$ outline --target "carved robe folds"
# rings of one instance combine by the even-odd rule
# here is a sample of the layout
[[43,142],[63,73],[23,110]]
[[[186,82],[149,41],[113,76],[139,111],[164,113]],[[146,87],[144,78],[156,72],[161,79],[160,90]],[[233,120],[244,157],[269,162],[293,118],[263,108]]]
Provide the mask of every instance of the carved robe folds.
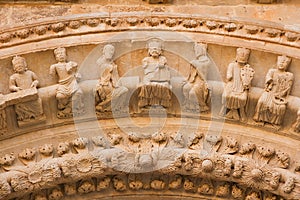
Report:
[[266,122],[277,125],[281,125],[286,109],[286,104],[288,103],[286,98],[290,91],[293,83],[293,74],[289,72],[280,72],[276,69],[270,69],[266,76],[266,82],[267,86],[266,90],[262,95],[258,101],[256,108],[256,112],[253,118],[255,121],[259,121]]
[[207,100],[209,92],[207,82],[206,84],[205,78],[202,72],[201,71],[201,66],[206,63],[203,63],[199,62],[198,60],[195,60],[191,62],[190,72],[186,82],[183,86],[183,92],[185,99],[184,105],[186,110],[188,110],[199,111],[204,112],[209,110],[209,107],[207,105]]
[[142,107],[154,105],[160,105],[167,108],[171,105],[170,99],[171,101],[170,80],[170,76],[171,78],[170,72],[166,65],[166,58],[163,56],[161,56],[157,59],[150,57],[144,58],[143,63],[144,71],[145,75],[143,81],[144,85],[140,86],[139,101],[139,107]]
[[[114,98],[118,98],[129,91],[128,90],[127,88],[123,86],[118,86],[117,82],[119,79],[118,70],[117,72],[117,67],[118,66],[113,63],[106,63],[101,66],[102,67],[106,68],[103,72],[98,84],[96,87],[96,102],[99,102],[96,106],[96,110],[102,112],[106,111],[110,111],[112,110],[111,106],[111,102]],[[114,108],[116,110],[121,110],[123,106],[118,104],[119,100],[116,99],[116,104]]]

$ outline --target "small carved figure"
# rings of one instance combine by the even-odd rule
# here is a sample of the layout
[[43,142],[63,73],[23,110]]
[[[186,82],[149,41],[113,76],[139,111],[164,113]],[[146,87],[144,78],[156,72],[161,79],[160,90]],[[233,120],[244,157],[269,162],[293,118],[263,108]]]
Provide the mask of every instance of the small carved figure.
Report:
[[206,195],[212,195],[214,192],[214,186],[210,183],[204,183],[200,185],[197,190],[198,193]]
[[78,66],[76,62],[71,61],[67,61],[66,49],[61,47],[54,50],[55,59],[59,62],[50,66],[50,75],[54,76],[56,73],[58,76],[58,87],[56,93],[56,98],[58,102],[58,109],[57,118],[68,118],[74,115],[82,114],[84,111],[83,109],[84,105],[82,99],[82,91],[79,86],[77,81],[80,79],[80,74],[76,72]]
[[291,193],[292,191],[295,187],[295,179],[293,177],[289,177],[286,181],[283,187],[283,191],[286,193]]
[[184,105],[184,109],[188,111],[199,112],[205,112],[209,110],[208,104],[207,100],[208,100],[209,91],[208,86],[206,81],[207,71],[208,66],[210,63],[210,61],[206,54],[207,46],[208,45],[202,44],[195,44],[195,46],[196,60],[191,61],[189,74],[186,80],[183,84],[183,93],[185,98]]
[[158,143],[162,143],[166,141],[167,140],[166,133],[159,131],[157,132],[156,132],[151,136],[153,141]]
[[239,150],[240,154],[245,155],[249,155],[250,158],[252,158],[255,148],[256,150],[256,145],[252,142],[248,142],[246,143],[241,145],[240,152]]
[[225,116],[230,119],[241,120],[242,122],[246,122],[246,115],[245,110],[248,97],[248,92],[251,86],[251,82],[253,78],[255,72],[254,71],[247,62],[250,54],[250,50],[245,48],[238,48],[237,50],[236,61],[229,64],[226,77],[227,81],[222,97],[222,108],[220,114]]
[[13,165],[14,161],[15,161],[15,157],[13,153],[11,154],[5,154],[4,156],[0,157],[0,165],[5,166],[9,166]]
[[242,162],[243,161],[237,160],[234,162],[234,167],[232,175],[234,178],[241,178],[242,174],[243,174],[243,170],[244,166]]
[[131,181],[129,184],[129,188],[133,190],[139,190],[143,188],[143,183],[142,182],[138,180],[133,180],[135,181]]
[[148,52],[149,56],[143,59],[142,64],[144,70],[144,74],[142,86],[140,87],[138,107],[143,108],[149,106],[162,106],[168,108],[171,104],[171,93],[170,89],[171,89],[170,81],[171,75],[169,69],[167,65],[167,59],[162,55],[162,43],[158,40],[152,40],[148,42]]
[[184,184],[183,182],[183,186],[184,190],[192,192],[195,190],[195,185],[193,181],[188,179],[185,179]]
[[287,98],[289,94],[292,87],[294,77],[292,73],[286,71],[291,62],[291,58],[284,56],[278,56],[277,61],[277,69],[270,69],[266,75],[265,86],[265,91],[259,99],[255,110],[255,114],[253,118],[256,122],[265,123],[269,123],[279,129],[282,123],[286,109],[287,102]]
[[175,175],[174,180],[170,181],[169,184],[169,189],[178,189],[182,186],[182,182],[183,180],[181,176],[179,175]]
[[82,194],[91,193],[89,192],[94,192],[95,190],[95,186],[93,182],[91,181],[83,181],[78,188],[78,193]]
[[62,199],[63,195],[63,194],[60,188],[57,188],[53,189],[50,193],[48,198],[50,199],[48,200],[58,200]]
[[123,178],[115,177],[113,179],[113,187],[118,191],[125,191],[126,189],[126,185],[124,180],[121,179]]
[[259,158],[267,163],[269,163],[270,159],[272,158],[275,153],[275,149],[271,147],[262,146],[258,146],[257,149],[259,156]]
[[193,150],[197,148],[198,147],[199,149],[199,145],[200,141],[203,136],[203,134],[199,132],[194,132],[188,135],[186,143],[187,143],[188,148],[193,149]]
[[111,179],[109,177],[105,177],[101,179],[100,179],[97,185],[97,191],[101,191],[107,189],[109,187]]
[[99,136],[92,137],[92,141],[94,144],[95,145],[99,147],[106,148],[108,148],[108,143],[107,139],[103,136],[99,135]]
[[[129,90],[125,87],[120,85],[119,80],[119,75],[117,65],[113,62],[113,58],[115,50],[114,46],[110,44],[106,44],[103,49],[103,54],[97,61],[98,67],[102,70],[102,74],[96,87],[96,111],[101,112],[112,111],[124,111],[126,98],[125,95]],[[113,108],[111,107],[113,102]]]
[[232,188],[232,192],[231,193],[233,198],[236,199],[242,199],[244,191],[236,185],[233,185]]
[[216,190],[216,196],[221,197],[225,197],[229,195],[230,193],[230,185],[227,183],[226,182],[225,184],[218,186]]
[[57,147],[57,153],[60,157],[61,156],[69,152],[70,149],[69,144],[68,142],[61,142],[63,143],[59,143]]
[[46,144],[44,145],[39,147],[39,152],[45,157],[50,157],[52,155],[53,151],[53,145],[51,144]]
[[165,188],[166,184],[164,181],[160,180],[152,180],[150,185],[152,189],[157,190],[163,190]]
[[[17,92],[32,88],[37,88],[39,83],[39,82],[35,73],[27,69],[27,64],[25,58],[19,56],[15,56],[12,60],[13,68],[15,73],[14,74],[10,76],[9,83],[9,88],[11,92]],[[35,100],[15,104],[15,109],[17,116],[17,118],[18,122],[22,121],[26,121],[37,120],[43,117],[44,117],[43,113],[42,102],[42,101],[39,97]]]
[[64,184],[64,190],[66,195],[72,195],[76,194],[77,190],[76,192],[76,183],[70,183],[68,184]]
[[290,166],[290,156],[286,153],[279,150],[277,151],[276,152],[276,157],[278,161],[279,167],[286,169],[287,168]]
[[297,117],[296,121],[292,126],[292,128],[294,132],[299,133],[300,131],[300,108],[297,112]]
[[261,198],[258,192],[253,192],[255,191],[252,192],[246,196],[245,200],[260,200]]
[[33,161],[35,158],[36,154],[36,150],[33,148],[29,149],[31,148],[26,148],[26,149],[19,153],[19,157],[22,162],[26,165],[29,163],[27,162]]
[[228,136],[226,142],[226,146],[225,153],[230,154],[234,154],[238,151],[239,147],[239,143],[238,142],[235,138]]

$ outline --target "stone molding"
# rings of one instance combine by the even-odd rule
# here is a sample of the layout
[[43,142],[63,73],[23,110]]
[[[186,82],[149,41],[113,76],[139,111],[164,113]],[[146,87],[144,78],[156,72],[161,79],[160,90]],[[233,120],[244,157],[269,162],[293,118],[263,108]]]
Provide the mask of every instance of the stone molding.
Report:
[[[111,133],[90,138],[77,138],[69,142],[62,142],[55,147],[51,144],[42,145],[37,149],[30,147],[20,152],[18,156],[19,164],[14,164],[18,159],[12,154],[8,154],[1,157],[0,161],[2,173],[0,175],[0,199],[12,199],[18,197],[35,199],[39,196],[45,196],[45,199],[60,199],[64,196],[68,196],[78,194],[82,195],[95,192],[100,192],[106,195],[111,192],[116,192],[122,194],[131,194],[131,192],[154,193],[163,191],[167,193],[179,191],[186,195],[209,197],[213,196],[226,198],[247,199],[257,195],[256,199],[269,198],[299,199],[299,184],[300,178],[298,166],[292,173],[289,169],[292,162],[287,154],[278,150],[268,144],[261,146],[249,141],[242,143],[235,138],[230,136],[225,137],[208,135],[200,133],[190,134],[184,145],[178,146],[171,133],[161,140],[157,139],[155,133],[149,138],[142,138],[138,141],[133,139],[131,134],[124,137],[116,133]],[[159,157],[150,165],[144,166],[138,159],[131,160],[131,156],[139,153],[126,150],[126,146],[133,146],[142,145],[149,140],[163,152],[164,158]],[[200,147],[206,143],[210,145],[211,150]],[[160,165],[167,160],[170,162],[166,165]],[[149,152],[142,155],[149,155],[154,152]],[[151,171],[144,170],[150,166]],[[200,153],[207,152],[206,156]],[[176,155],[174,152],[181,152]]]
[[[1,44],[0,49],[17,46],[26,43],[35,42],[57,38],[81,35],[87,35],[93,33],[109,32],[133,30],[160,30],[198,33],[209,34],[234,38],[238,39],[241,38],[263,42],[267,44],[275,44],[283,46],[299,48],[300,46],[298,39],[300,32],[292,27],[286,27],[279,24],[263,21],[253,22],[242,19],[234,18],[218,18],[209,16],[193,15],[186,15],[182,14],[176,15],[170,13],[129,12],[125,12],[123,13],[100,13],[95,14],[71,16],[55,19],[44,20],[36,23],[12,28],[8,27],[3,27],[0,36],[0,40]],[[2,54],[2,58],[10,56],[6,54]],[[295,54],[291,56],[298,58]]]

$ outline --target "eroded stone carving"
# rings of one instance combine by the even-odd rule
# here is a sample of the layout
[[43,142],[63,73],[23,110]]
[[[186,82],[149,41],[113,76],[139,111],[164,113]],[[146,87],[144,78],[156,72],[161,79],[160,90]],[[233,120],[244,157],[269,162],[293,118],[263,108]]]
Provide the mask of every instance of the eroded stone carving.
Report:
[[292,191],[295,187],[295,179],[293,177],[289,177],[286,181],[283,187],[283,191],[286,193],[291,193]]
[[290,92],[293,82],[294,77],[292,73],[286,71],[292,59],[284,56],[278,56],[277,61],[277,69],[270,69],[266,75],[265,86],[265,92],[261,96],[258,101],[253,119],[258,122],[264,123],[269,123],[275,126],[275,128],[279,129],[282,123],[286,109],[287,103],[287,98]]
[[229,196],[230,192],[230,184],[228,183],[224,183],[224,184],[217,187],[216,192],[216,196],[221,197],[225,197]]
[[54,50],[55,59],[59,62],[50,66],[50,75],[58,74],[58,87],[56,93],[56,98],[58,102],[58,107],[57,118],[68,118],[74,115],[82,114],[84,111],[83,109],[84,105],[82,101],[82,91],[79,86],[77,82],[80,78],[80,74],[76,72],[78,66],[76,62],[71,61],[67,61],[66,49],[61,47]]
[[50,193],[48,198],[50,199],[48,200],[58,200],[62,199],[63,195],[64,197],[62,190],[59,188],[54,188]]
[[87,181],[83,181],[78,188],[78,193],[82,194],[91,193],[89,192],[94,192],[96,189],[94,184],[92,180],[85,180]]
[[29,163],[27,162],[34,161],[36,154],[36,149],[32,148],[26,148],[26,149],[19,153],[19,157],[22,162],[26,165]]
[[0,157],[0,164],[5,170],[9,170],[10,166],[12,166],[13,165],[16,158],[15,157],[13,153],[9,154],[5,154],[4,156]]
[[[110,44],[106,44],[103,49],[103,55],[97,60],[97,64],[99,68],[103,71],[96,87],[96,111],[100,112],[113,111],[124,111],[125,107],[125,102],[126,98],[125,95],[129,90],[125,87],[120,85],[119,79],[119,75],[117,65],[113,62],[113,58],[115,50],[114,46]],[[113,102],[113,107],[111,106]]]
[[[27,69],[27,64],[25,58],[17,56],[12,59],[13,68],[15,73],[10,76],[9,83],[9,88],[11,92],[15,92],[24,91],[26,95],[26,90],[33,88],[35,90],[38,86],[39,82],[35,73]],[[21,126],[35,122],[42,121],[46,119],[43,113],[42,102],[40,98],[37,99],[30,101],[15,104],[15,110],[17,115],[17,119],[19,126]]]
[[70,183],[68,184],[64,184],[64,190],[66,195],[72,195],[76,194],[76,183]]
[[39,151],[42,156],[45,157],[52,157],[53,152],[54,148],[52,144],[46,144],[44,145],[39,147]]
[[292,126],[292,130],[297,133],[299,133],[300,131],[300,108],[297,112],[297,118],[295,122]]
[[61,156],[68,153],[70,149],[69,144],[68,142],[61,142],[63,143],[59,143],[57,147],[57,152],[58,156]]
[[103,177],[105,178],[101,178],[98,182],[96,189],[97,191],[101,191],[109,188],[109,187],[111,180],[109,177]]
[[214,192],[214,187],[212,183],[210,182],[212,181],[206,181],[201,184],[200,185],[197,190],[198,193],[206,195],[212,195]]
[[238,153],[239,147],[238,141],[235,138],[231,137],[228,136],[226,139],[226,144],[225,153],[231,154],[235,154],[237,151]]
[[255,72],[254,71],[247,62],[250,54],[250,50],[245,48],[238,48],[237,50],[236,61],[229,64],[226,77],[227,81],[222,97],[222,108],[220,113],[223,117],[224,113],[227,118],[236,120],[240,120],[244,123],[247,119],[245,110],[248,97],[248,92],[251,86],[251,82],[253,78]]
[[171,104],[171,93],[170,89],[171,89],[170,81],[171,75],[169,69],[167,65],[167,60],[162,54],[162,45],[161,40],[153,39],[148,42],[147,48],[148,46],[148,52],[149,56],[144,58],[142,62],[142,66],[144,70],[144,75],[142,85],[140,86],[139,99],[138,105],[140,108],[144,108],[148,106],[162,106],[168,108]]
[[209,110],[208,104],[207,100],[208,100],[209,91],[207,82],[206,81],[207,72],[210,61],[206,54],[207,54],[207,45],[205,44],[195,44],[195,48],[196,60],[191,61],[189,74],[186,80],[183,84],[183,93],[185,98],[184,105],[184,109],[188,111],[197,112],[205,112]]
[[125,191],[127,189],[125,181],[123,177],[120,177],[116,176],[112,179],[113,185],[113,187],[118,191]]

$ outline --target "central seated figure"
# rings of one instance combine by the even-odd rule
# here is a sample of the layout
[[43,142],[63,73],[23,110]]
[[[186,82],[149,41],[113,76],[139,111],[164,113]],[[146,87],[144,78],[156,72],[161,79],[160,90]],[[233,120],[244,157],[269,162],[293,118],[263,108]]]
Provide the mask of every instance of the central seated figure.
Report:
[[167,65],[167,60],[162,54],[162,42],[157,39],[152,39],[147,44],[149,56],[143,59],[142,64],[144,71],[144,75],[142,83],[139,94],[139,100],[138,104],[139,108],[144,108],[150,106],[162,106],[165,108],[171,107],[171,88],[170,81],[171,75]]

